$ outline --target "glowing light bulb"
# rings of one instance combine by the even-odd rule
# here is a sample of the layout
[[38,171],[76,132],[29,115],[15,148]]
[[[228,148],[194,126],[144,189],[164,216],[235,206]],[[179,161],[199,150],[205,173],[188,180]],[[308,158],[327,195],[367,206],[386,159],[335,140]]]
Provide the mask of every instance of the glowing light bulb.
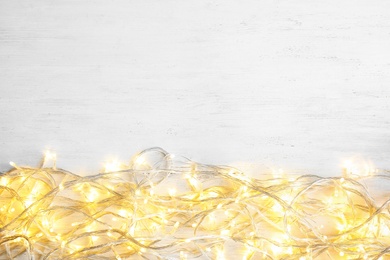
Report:
[[99,192],[98,191],[94,189],[90,189],[86,194],[87,200],[90,202],[95,202],[99,196]]
[[228,236],[230,232],[230,230],[226,229],[227,230],[222,230],[221,233],[222,236]]
[[287,203],[288,204],[290,204],[293,199],[294,199],[293,196],[292,196],[289,194],[283,194],[281,197],[281,199]]
[[274,255],[277,256],[282,253],[283,249],[282,251],[282,248],[276,245],[272,244],[271,247],[271,249]]
[[274,178],[283,178],[284,174],[284,170],[280,168],[276,170],[277,169],[274,169],[272,170],[272,174]]
[[355,159],[357,158],[353,159],[345,160],[343,164],[343,174],[347,176],[369,176],[376,172],[376,170],[372,163],[370,161],[362,159]]
[[169,188],[169,194],[171,197],[175,196],[176,192],[177,192],[175,188],[171,188],[170,190]]
[[112,160],[112,161],[105,163],[104,167],[104,171],[105,173],[114,172],[120,171],[122,167],[121,163],[117,160]]
[[49,150],[46,150],[44,154],[44,157],[42,167],[45,168],[49,168],[50,163],[51,165],[51,167],[54,168],[56,167],[56,161],[57,157],[56,153],[53,152]]
[[33,205],[34,201],[34,199],[31,195],[28,197],[27,198],[24,202],[24,203],[26,207],[27,208],[31,206],[32,203]]
[[55,160],[57,156],[56,153],[52,152],[48,150],[46,151],[45,152],[45,159],[51,160]]
[[132,225],[129,230],[129,234],[132,236],[136,235],[135,234],[135,225]]
[[352,161],[351,160],[347,160],[345,161],[344,161],[343,165],[343,169],[344,169],[346,173],[352,173],[355,168],[355,167]]
[[0,185],[3,186],[7,186],[8,182],[8,178],[4,177],[5,176],[0,176]]
[[10,161],[9,163],[12,167],[17,168],[17,166],[14,162]]
[[123,217],[128,217],[129,216],[129,212],[128,211],[124,209],[120,209],[118,212],[119,215]]
[[341,233],[346,231],[347,229],[347,225],[344,223],[338,223],[337,222],[336,227],[339,231]]
[[144,159],[146,158],[144,158],[140,156],[136,158],[138,159],[135,160],[135,163],[140,165],[144,164],[146,160]]
[[217,250],[216,260],[225,260],[224,251],[222,250]]
[[280,203],[276,202],[275,203],[272,207],[273,211],[277,212],[278,213],[283,213],[283,209],[284,209],[281,205]]

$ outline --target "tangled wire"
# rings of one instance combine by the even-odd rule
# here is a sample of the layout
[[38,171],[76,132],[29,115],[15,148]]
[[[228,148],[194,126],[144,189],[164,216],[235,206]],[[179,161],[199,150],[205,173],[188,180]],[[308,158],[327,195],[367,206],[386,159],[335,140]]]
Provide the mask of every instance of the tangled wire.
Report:
[[254,179],[231,167],[203,165],[184,158],[174,157],[160,148],[151,148],[134,156],[129,164],[112,163],[107,165],[105,171],[97,175],[84,177],[54,167],[20,167],[15,164],[13,169],[0,175],[0,259],[138,259],[239,259],[385,259],[390,256],[390,199],[385,199],[380,203],[372,196],[366,186],[367,181],[375,179],[383,183],[390,180],[390,176],[385,172],[363,177],[321,177],[312,175],[284,178]]

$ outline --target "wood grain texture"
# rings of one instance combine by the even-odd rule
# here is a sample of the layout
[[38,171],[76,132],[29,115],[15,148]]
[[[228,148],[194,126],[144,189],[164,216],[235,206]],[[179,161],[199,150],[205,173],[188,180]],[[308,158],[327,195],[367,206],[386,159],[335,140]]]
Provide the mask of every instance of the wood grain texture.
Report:
[[324,175],[338,175],[340,162],[343,158],[358,154],[371,159],[379,167],[390,168],[390,50],[390,1],[383,0],[314,1],[310,0],[276,1],[222,1],[200,0],[180,1],[164,0],[132,1],[118,0],[114,1],[90,0],[81,1],[19,0],[8,1],[0,0],[0,169],[7,170],[6,162],[12,160],[21,164],[35,164],[46,147],[50,147],[58,152],[60,167],[88,174],[99,169],[103,161],[113,156],[125,161],[136,151],[153,146],[160,146],[176,154],[180,154],[204,163],[241,165],[241,161],[263,166],[276,166],[297,170],[302,169]]

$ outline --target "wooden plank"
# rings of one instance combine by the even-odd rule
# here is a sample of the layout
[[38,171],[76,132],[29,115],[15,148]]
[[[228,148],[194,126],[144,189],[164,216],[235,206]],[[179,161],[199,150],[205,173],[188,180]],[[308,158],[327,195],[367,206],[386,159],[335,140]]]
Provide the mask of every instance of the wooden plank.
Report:
[[[125,161],[135,152],[153,146],[160,146],[172,152],[206,163],[239,165],[243,167],[280,167],[296,170],[302,169],[324,175],[338,175],[340,163],[343,158],[358,154],[371,159],[378,167],[389,168],[390,136],[389,90],[390,72],[390,2],[384,0],[362,1],[249,1],[124,1],[87,0],[83,1],[0,1],[0,162],[0,169],[5,170],[9,159],[21,164],[35,164],[46,146],[58,151],[60,167],[87,174],[97,171],[104,160],[116,156]],[[253,165],[242,166],[243,161]]]

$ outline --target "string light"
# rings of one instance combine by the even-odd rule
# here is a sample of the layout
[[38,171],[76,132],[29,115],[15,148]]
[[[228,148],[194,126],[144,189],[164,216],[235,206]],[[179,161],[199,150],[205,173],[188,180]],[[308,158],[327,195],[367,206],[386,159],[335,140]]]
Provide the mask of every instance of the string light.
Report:
[[[390,181],[388,173],[365,168],[360,176],[351,162],[347,163],[342,177],[324,177],[306,175],[288,179],[282,170],[277,170],[274,177],[264,180],[252,179],[233,168],[198,164],[170,154],[159,148],[151,148],[136,155],[128,165],[114,161],[107,163],[101,174],[84,177],[56,168],[56,154],[46,153],[41,168],[22,167],[12,163],[13,169],[0,175],[0,259],[26,258],[31,259],[82,259],[96,256],[109,259],[124,259],[139,256],[148,259],[188,259],[202,257],[209,259],[230,259],[228,251],[233,243],[237,248],[237,259],[384,259],[390,258],[390,199],[379,205],[365,185],[365,181],[373,179]],[[51,160],[53,167],[46,167]]]

